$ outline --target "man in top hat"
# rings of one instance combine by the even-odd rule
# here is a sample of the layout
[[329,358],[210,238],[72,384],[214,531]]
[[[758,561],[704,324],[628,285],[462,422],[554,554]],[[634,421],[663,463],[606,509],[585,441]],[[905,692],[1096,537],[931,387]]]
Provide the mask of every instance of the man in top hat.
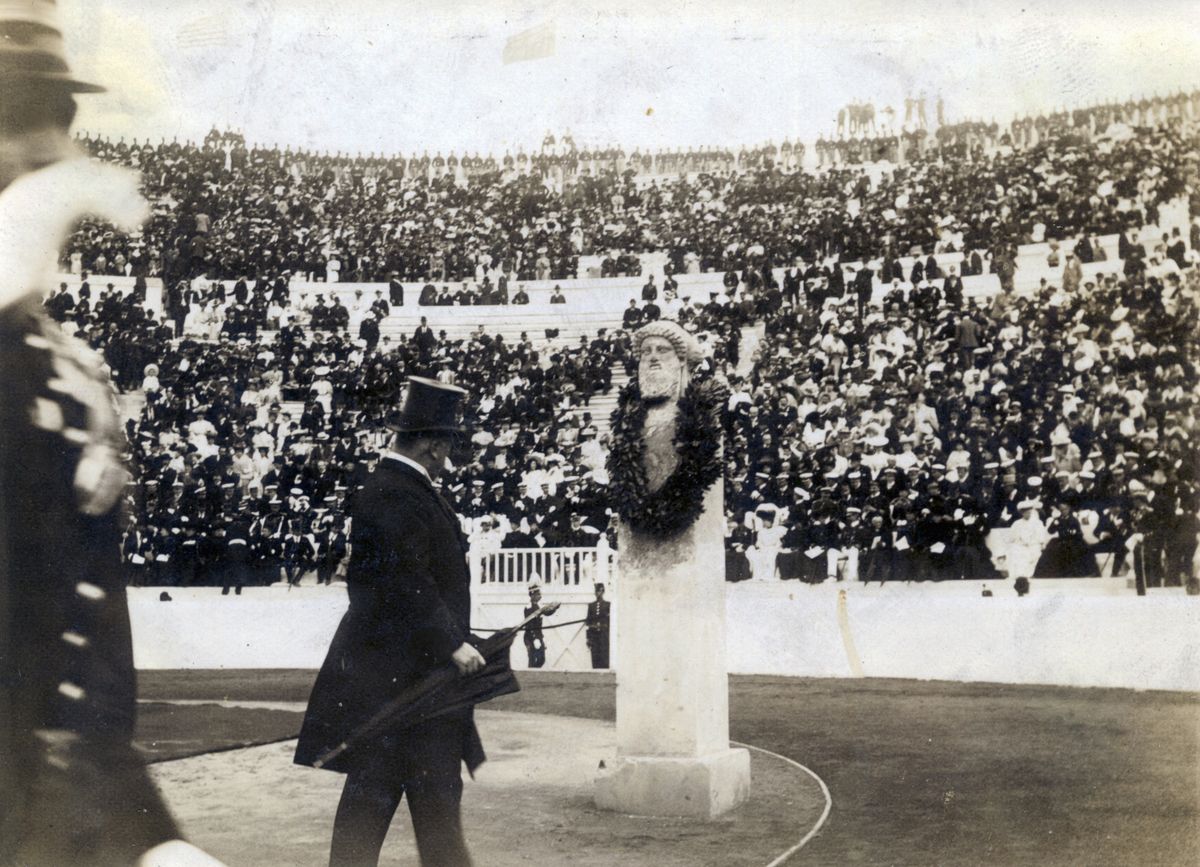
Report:
[[75,150],[69,131],[76,109],[74,94],[103,90],[74,78],[66,62],[54,0],[0,0],[0,395],[0,687],[0,863],[34,865],[217,864],[215,860],[177,838],[179,833],[131,744],[136,712],[136,692],[126,599],[120,559],[120,505],[128,476],[119,456],[124,447],[108,383],[96,375],[100,362],[41,312],[39,296],[62,243],[77,220],[93,214],[131,231],[147,213],[133,174],[91,162]]
[[[449,660],[465,675],[479,670],[485,662],[469,641],[470,577],[465,555],[467,544],[456,515],[434,485],[464,428],[461,419],[465,390],[424,378],[410,377],[402,407],[387,422],[395,436],[378,467],[355,497],[352,512],[351,557],[347,572],[350,603],[314,687],[295,756],[296,763],[309,765],[345,740],[391,698]],[[360,743],[324,768],[348,775],[334,825],[330,864],[334,866],[375,864],[400,798],[407,794],[421,865],[462,865],[470,863],[461,828],[461,763],[473,772],[485,758],[470,708],[398,731],[391,731]]]

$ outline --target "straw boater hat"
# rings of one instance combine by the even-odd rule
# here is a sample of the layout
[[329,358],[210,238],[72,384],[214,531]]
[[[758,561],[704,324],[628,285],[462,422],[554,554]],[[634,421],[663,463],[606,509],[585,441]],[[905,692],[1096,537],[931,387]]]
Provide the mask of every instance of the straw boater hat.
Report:
[[28,87],[36,84],[53,85],[72,93],[97,93],[106,91],[104,87],[77,79],[72,73],[66,59],[62,29],[59,23],[56,0],[0,0],[0,87]]

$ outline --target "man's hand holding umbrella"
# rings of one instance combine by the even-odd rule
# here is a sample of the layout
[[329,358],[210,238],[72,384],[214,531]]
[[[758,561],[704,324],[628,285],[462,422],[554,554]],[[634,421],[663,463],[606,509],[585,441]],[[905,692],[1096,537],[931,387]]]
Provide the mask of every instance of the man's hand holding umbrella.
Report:
[[451,658],[460,675],[466,676],[476,673],[484,667],[486,661],[476,648],[469,643],[463,642],[453,653]]

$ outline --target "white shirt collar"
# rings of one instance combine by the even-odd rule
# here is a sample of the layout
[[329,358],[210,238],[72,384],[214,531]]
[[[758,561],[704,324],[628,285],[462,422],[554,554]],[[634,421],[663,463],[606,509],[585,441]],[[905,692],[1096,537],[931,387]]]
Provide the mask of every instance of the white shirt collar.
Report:
[[414,468],[432,484],[432,480],[428,472],[424,467],[415,461],[401,454],[392,450],[385,450],[382,455],[385,458],[395,460]]

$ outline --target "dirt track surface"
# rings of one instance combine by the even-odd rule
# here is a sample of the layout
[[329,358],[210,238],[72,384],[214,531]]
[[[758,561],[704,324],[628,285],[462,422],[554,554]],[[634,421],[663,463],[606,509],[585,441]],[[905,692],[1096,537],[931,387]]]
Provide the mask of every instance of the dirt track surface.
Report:
[[[615,736],[612,725],[598,720],[486,711],[479,714],[480,727],[491,756],[472,782],[467,780],[463,800],[464,825],[475,862],[490,867],[525,867],[532,859],[544,864],[601,867],[614,864],[651,865],[655,867],[760,867],[778,856],[816,823],[824,807],[824,798],[814,780],[780,760],[756,754],[751,758],[756,790],[748,803],[712,822],[624,816],[599,810],[591,802],[591,783],[598,759],[612,754]],[[320,867],[327,862],[329,837],[343,777],[292,765],[293,741],[155,764],[152,771],[188,837],[233,867]],[[413,864],[415,848],[406,809],[402,807],[387,838],[381,865]]]
[[[822,832],[790,863],[909,865],[950,864],[1191,865],[1200,862],[1200,696],[1174,693],[883,680],[826,680],[731,677],[731,737],[785,755],[814,769],[832,789],[834,809]],[[143,697],[304,700],[314,672],[143,673]],[[492,703],[489,708],[606,720],[614,717],[612,675],[520,674],[524,691]]]

